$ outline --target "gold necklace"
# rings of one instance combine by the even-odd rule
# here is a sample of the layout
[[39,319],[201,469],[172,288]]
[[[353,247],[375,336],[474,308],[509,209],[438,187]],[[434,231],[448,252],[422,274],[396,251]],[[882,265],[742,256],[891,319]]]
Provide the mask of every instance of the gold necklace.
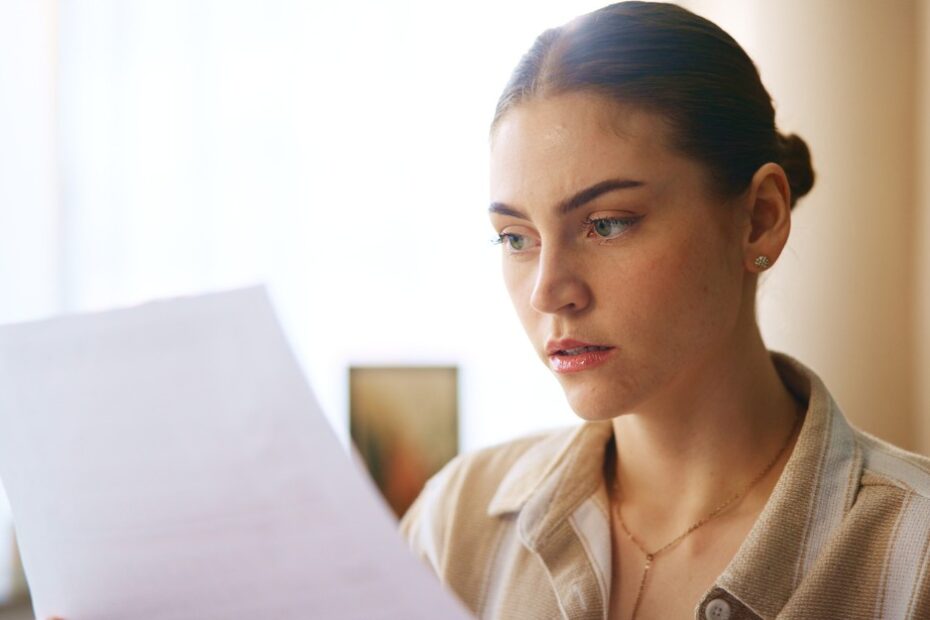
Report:
[[[646,559],[640,584],[636,599],[634,603],[631,620],[635,620],[638,609],[646,586],[648,574],[653,562],[658,555],[673,547],[690,534],[710,521],[746,494],[768,474],[786,451],[802,419],[801,415],[797,414],[792,428],[780,450],[761,472],[738,492],[731,496],[705,516],[693,524],[682,534],[653,552],[648,552],[643,545],[628,529],[622,518],[618,500],[613,503],[614,511],[624,532],[632,543],[642,552]],[[619,498],[619,491],[617,482],[619,477],[615,468],[613,484],[614,497]]]

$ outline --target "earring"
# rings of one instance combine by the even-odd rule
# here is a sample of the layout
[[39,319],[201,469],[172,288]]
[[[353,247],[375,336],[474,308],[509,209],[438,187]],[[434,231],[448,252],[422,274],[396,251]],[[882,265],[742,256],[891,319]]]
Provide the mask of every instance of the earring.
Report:
[[755,259],[754,264],[764,270],[771,266],[771,262],[769,258],[763,255],[760,255]]

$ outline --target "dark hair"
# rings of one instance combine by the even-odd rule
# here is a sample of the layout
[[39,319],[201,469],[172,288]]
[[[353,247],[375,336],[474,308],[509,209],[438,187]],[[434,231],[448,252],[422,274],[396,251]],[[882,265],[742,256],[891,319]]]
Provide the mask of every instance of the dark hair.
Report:
[[726,197],[738,195],[748,187],[753,175],[763,163],[774,162],[784,167],[791,190],[791,206],[811,189],[814,179],[808,147],[798,135],[783,136],[776,129],[772,102],[751,59],[732,37],[709,21],[673,4],[631,1],[615,3],[579,17],[565,25],[543,32],[517,65],[498,102],[491,131],[508,110],[528,98],[574,91],[588,91],[606,95],[611,99],[657,111],[671,121],[676,149],[706,165],[717,189]]

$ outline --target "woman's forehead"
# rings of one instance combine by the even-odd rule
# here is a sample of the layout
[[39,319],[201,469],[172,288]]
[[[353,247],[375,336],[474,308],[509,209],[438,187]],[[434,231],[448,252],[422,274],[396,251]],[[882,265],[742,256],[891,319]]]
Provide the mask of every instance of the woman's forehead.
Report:
[[543,190],[540,185],[564,190],[609,178],[637,178],[658,183],[680,164],[681,157],[667,146],[669,131],[667,123],[662,116],[635,107],[615,103],[601,96],[588,93],[568,93],[524,102],[508,111],[497,124],[491,140],[490,175],[492,193],[522,195],[527,187]]

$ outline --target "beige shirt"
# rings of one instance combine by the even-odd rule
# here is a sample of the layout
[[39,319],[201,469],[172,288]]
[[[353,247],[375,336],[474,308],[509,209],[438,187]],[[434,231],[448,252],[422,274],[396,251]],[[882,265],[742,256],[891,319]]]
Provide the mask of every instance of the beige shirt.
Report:
[[[905,452],[850,426],[817,374],[786,354],[770,352],[784,382],[808,407],[797,443],[770,498],[738,552],[695,607],[695,618],[727,620],[760,619],[868,619],[930,618],[930,567],[927,560],[930,535],[930,459]],[[536,435],[456,457],[431,479],[401,522],[401,530],[414,550],[478,617],[510,620],[563,618],[606,619],[611,579],[611,545],[607,490],[602,471],[606,445],[614,439],[611,421],[598,421]]]

